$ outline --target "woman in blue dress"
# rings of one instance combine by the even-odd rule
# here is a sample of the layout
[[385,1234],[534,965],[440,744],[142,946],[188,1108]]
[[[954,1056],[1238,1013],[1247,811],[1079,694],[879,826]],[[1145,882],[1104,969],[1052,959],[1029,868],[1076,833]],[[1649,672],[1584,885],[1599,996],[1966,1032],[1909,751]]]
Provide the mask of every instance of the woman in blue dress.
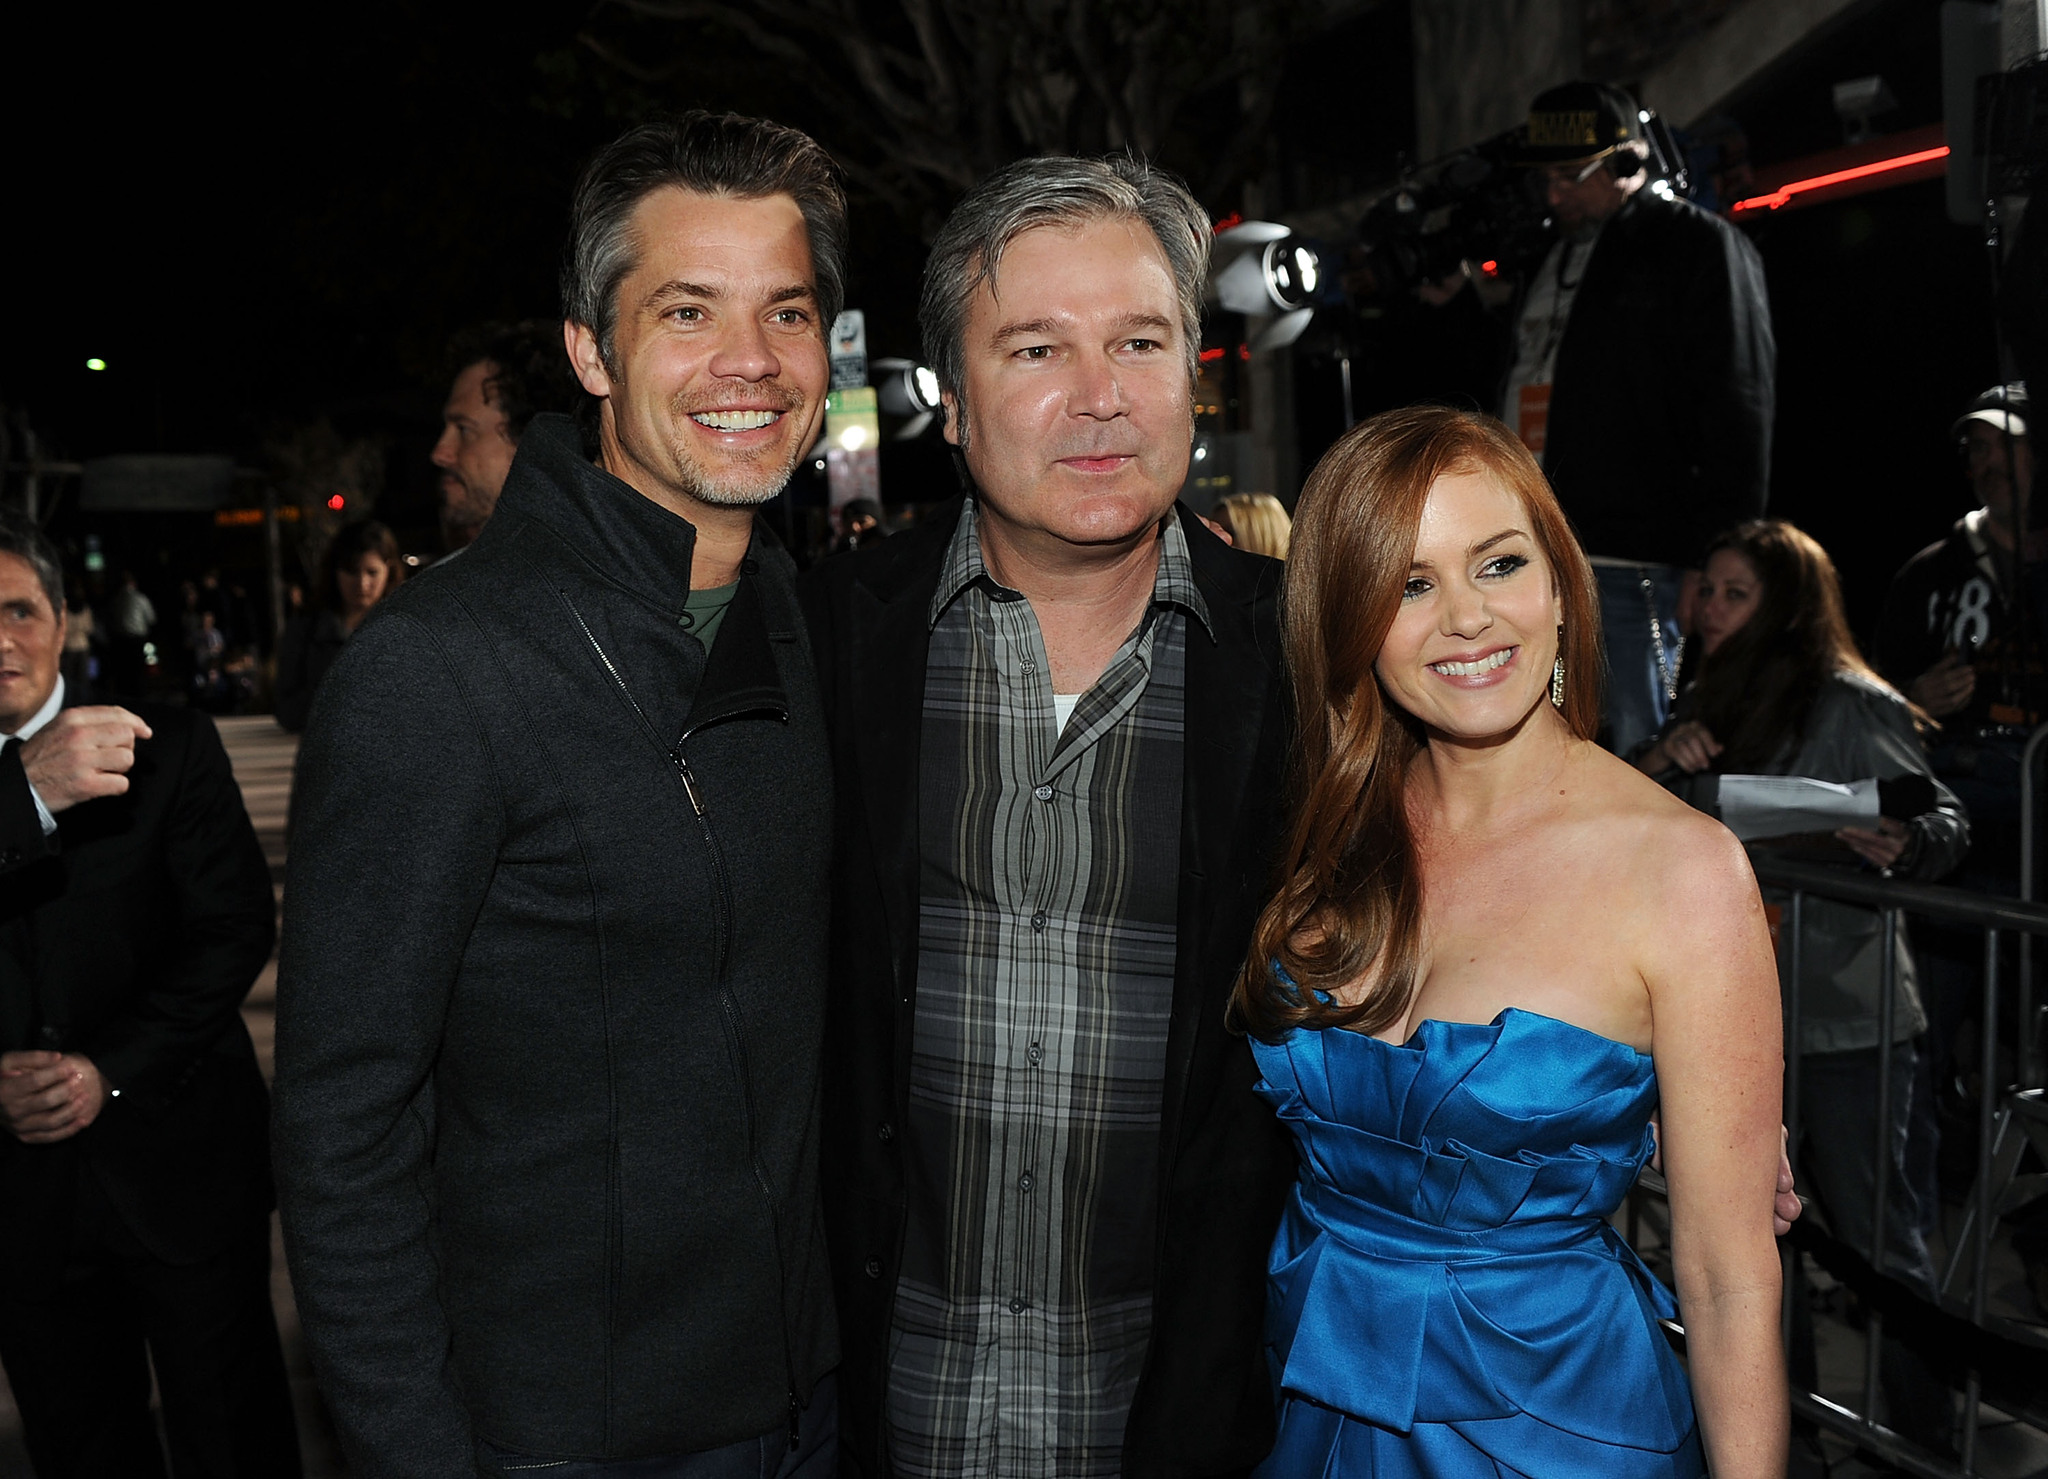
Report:
[[[1776,972],[1757,884],[1733,836],[1594,744],[1602,660],[1593,575],[1535,461],[1499,422],[1443,408],[1410,408],[1364,422],[1325,456],[1301,497],[1286,580],[1287,656],[1300,721],[1296,784],[1277,894],[1261,916],[1233,1015],[1253,1039],[1265,1096],[1295,1134],[1303,1165],[1270,1260],[1269,1352],[1280,1400],[1279,1442],[1260,1473],[1272,1476],[1700,1476],[1740,1479],[1784,1473],[1788,1418],[1779,1340],[1779,1259],[1758,1208],[1771,1200],[1778,1166],[1782,1045]],[[1652,1116],[1660,1117],[1677,1305],[1606,1222],[1653,1151]],[[1683,1325],[1683,1367],[1656,1321]]]

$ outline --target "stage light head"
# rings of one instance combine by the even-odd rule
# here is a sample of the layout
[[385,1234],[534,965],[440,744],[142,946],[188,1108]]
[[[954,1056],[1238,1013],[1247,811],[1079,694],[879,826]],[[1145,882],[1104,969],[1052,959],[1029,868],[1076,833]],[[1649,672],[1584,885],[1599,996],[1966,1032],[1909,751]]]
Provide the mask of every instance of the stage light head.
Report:
[[937,376],[930,367],[902,358],[881,358],[873,362],[879,409],[888,414],[907,417],[927,415],[939,409],[942,400]]
[[1320,263],[1317,254],[1304,244],[1289,240],[1268,244],[1262,253],[1266,292],[1274,307],[1284,312],[1307,306],[1317,287],[1320,276]]
[[1319,251],[1281,224],[1250,220],[1218,234],[1215,242],[1209,298],[1223,309],[1248,317],[1246,341],[1254,351],[1283,347],[1297,339],[1313,315],[1313,305],[1326,281]]

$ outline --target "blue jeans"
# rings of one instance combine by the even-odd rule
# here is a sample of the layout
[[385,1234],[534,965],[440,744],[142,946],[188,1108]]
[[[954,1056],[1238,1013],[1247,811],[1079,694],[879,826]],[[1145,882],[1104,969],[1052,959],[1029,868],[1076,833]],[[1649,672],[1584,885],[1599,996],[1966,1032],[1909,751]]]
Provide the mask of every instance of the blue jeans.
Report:
[[590,1460],[517,1454],[478,1440],[478,1473],[488,1479],[836,1479],[838,1440],[835,1375],[826,1375],[814,1389],[809,1406],[802,1413],[797,1448],[790,1449],[787,1428],[713,1450],[664,1457],[614,1460]]
[[[1682,572],[1669,565],[1594,565],[1608,668],[1605,711],[1606,743],[1614,753],[1622,755],[1657,733],[1669,716],[1670,703],[1666,683],[1676,679],[1680,650],[1677,608]],[[1661,670],[1649,614],[1654,603],[1664,662]],[[1650,599],[1646,600],[1644,581],[1650,582]]]

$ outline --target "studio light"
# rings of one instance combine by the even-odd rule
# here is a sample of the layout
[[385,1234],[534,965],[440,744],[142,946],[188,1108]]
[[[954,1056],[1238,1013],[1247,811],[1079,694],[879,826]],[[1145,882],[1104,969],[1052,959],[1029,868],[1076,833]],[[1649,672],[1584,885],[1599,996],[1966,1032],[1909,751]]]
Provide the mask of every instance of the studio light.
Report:
[[1247,221],[1218,233],[1213,248],[1210,296],[1221,308],[1247,316],[1247,342],[1255,352],[1285,347],[1301,336],[1313,314],[1313,302],[1324,275],[1318,252],[1286,227],[1274,222]]
[[895,440],[910,440],[923,433],[931,423],[941,404],[941,392],[937,374],[929,367],[904,358],[882,358],[874,361],[878,406],[886,414],[910,418],[906,425],[895,433]]
[[1267,294],[1274,304],[1286,312],[1307,305],[1319,282],[1319,259],[1314,251],[1303,245],[1278,242],[1265,247],[1262,257]]

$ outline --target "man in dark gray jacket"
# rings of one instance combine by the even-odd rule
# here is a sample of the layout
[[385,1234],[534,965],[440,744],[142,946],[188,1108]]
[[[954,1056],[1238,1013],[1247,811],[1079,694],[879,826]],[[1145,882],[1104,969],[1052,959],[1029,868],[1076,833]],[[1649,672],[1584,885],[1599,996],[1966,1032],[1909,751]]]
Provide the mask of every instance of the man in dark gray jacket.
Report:
[[844,198],[829,160],[808,137],[769,123],[696,114],[634,129],[597,156],[579,184],[563,278],[569,357],[600,408],[595,466],[567,418],[538,416],[527,430],[496,515],[466,556],[379,605],[323,685],[300,758],[279,996],[275,1142],[290,1267],[316,1370],[357,1474],[828,1475],[833,1461],[835,1338],[816,1189],[817,1081],[823,997],[830,790],[824,735],[788,558],[753,517],[815,440],[828,380],[825,333],[843,294]]

